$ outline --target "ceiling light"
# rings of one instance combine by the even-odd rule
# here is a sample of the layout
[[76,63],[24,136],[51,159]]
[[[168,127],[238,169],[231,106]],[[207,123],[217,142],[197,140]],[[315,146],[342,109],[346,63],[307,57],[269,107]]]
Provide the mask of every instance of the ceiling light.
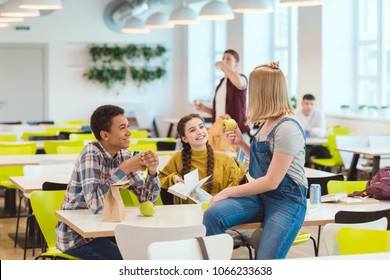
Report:
[[7,23],[1,23],[0,21],[0,28],[5,28],[9,26],[9,24]]
[[322,5],[322,0],[280,0],[280,4],[284,6],[317,6]]
[[239,13],[269,13],[273,12],[272,4],[270,0],[237,0],[233,6],[233,8],[234,12]]
[[19,1],[10,1],[5,4],[1,6],[0,7],[0,16],[9,17],[36,17],[40,16],[40,14],[39,10],[33,9],[22,9],[18,7]]
[[17,22],[23,22],[24,20],[24,18],[20,17],[14,17],[16,18],[10,17],[0,17],[0,23],[4,23]]
[[190,8],[186,6],[182,6],[174,10],[170,16],[169,23],[177,25],[188,25],[195,24],[199,23],[198,18],[198,16],[196,12]]
[[62,1],[60,0],[21,0],[21,2],[19,5],[20,8],[25,9],[29,9],[48,10],[59,10],[63,8]]
[[142,34],[149,33],[149,29],[145,28],[144,24],[140,19],[133,17],[126,21],[125,25],[121,28],[121,32],[124,33],[133,33]]
[[169,23],[167,15],[160,12],[158,12],[153,14],[146,20],[145,27],[148,28],[162,29],[166,28],[173,28],[174,26],[173,24]]
[[231,7],[227,4],[223,2],[219,1],[211,1],[202,8],[200,12],[199,18],[203,19],[212,20],[230,20],[234,19],[234,13]]

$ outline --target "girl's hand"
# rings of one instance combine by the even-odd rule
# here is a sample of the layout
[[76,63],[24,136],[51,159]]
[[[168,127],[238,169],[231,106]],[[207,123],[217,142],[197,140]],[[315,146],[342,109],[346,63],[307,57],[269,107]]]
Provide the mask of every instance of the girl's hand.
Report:
[[176,175],[173,177],[173,181],[175,184],[180,182],[183,183],[184,183],[184,181],[182,177],[178,175]]
[[245,142],[243,139],[242,133],[239,128],[240,127],[235,127],[237,128],[233,131],[224,132],[224,133],[227,138],[229,144],[231,145],[235,145],[239,146]]
[[229,194],[231,188],[230,187],[223,190],[214,196],[213,197],[209,202],[209,207],[210,207],[219,202],[230,197]]

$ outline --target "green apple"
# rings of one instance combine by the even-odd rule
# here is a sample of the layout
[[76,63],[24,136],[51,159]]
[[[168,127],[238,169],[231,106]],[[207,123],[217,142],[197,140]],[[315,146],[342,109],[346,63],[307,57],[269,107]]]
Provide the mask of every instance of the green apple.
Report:
[[234,131],[235,130],[237,126],[237,122],[233,119],[227,119],[229,120],[224,120],[222,123],[225,132],[232,131]]
[[204,201],[203,203],[202,201],[201,208],[202,212],[204,212],[208,209],[209,201]]
[[141,203],[140,207],[140,211],[144,216],[149,217],[154,215],[155,211],[154,205],[151,201],[148,201]]

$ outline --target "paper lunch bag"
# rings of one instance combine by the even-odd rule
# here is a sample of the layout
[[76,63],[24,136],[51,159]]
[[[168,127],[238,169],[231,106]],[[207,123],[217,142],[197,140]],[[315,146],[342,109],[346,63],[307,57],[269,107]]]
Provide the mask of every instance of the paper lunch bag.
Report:
[[111,185],[104,201],[103,213],[102,214],[103,218],[103,222],[120,222],[124,220],[126,216],[125,208],[120,194],[120,190],[123,186],[119,186]]

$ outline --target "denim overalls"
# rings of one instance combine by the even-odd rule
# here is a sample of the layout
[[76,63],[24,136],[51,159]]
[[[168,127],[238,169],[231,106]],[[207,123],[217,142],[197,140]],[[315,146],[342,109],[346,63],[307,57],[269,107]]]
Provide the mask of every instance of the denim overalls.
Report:
[[[298,185],[286,174],[277,189],[248,197],[232,198],[223,200],[216,204],[205,212],[203,220],[207,230],[207,235],[219,234],[224,232],[231,227],[239,224],[255,222],[263,222],[263,228],[257,254],[256,259],[272,259],[285,258],[293,242],[303,223],[306,210],[306,187]],[[283,118],[269,133],[266,141],[253,141],[250,147],[250,159],[249,174],[255,179],[265,176],[270,164],[273,155],[270,149],[270,142],[274,136],[276,130],[284,121],[291,121],[297,124],[304,138],[304,132],[296,120],[289,118]]]

